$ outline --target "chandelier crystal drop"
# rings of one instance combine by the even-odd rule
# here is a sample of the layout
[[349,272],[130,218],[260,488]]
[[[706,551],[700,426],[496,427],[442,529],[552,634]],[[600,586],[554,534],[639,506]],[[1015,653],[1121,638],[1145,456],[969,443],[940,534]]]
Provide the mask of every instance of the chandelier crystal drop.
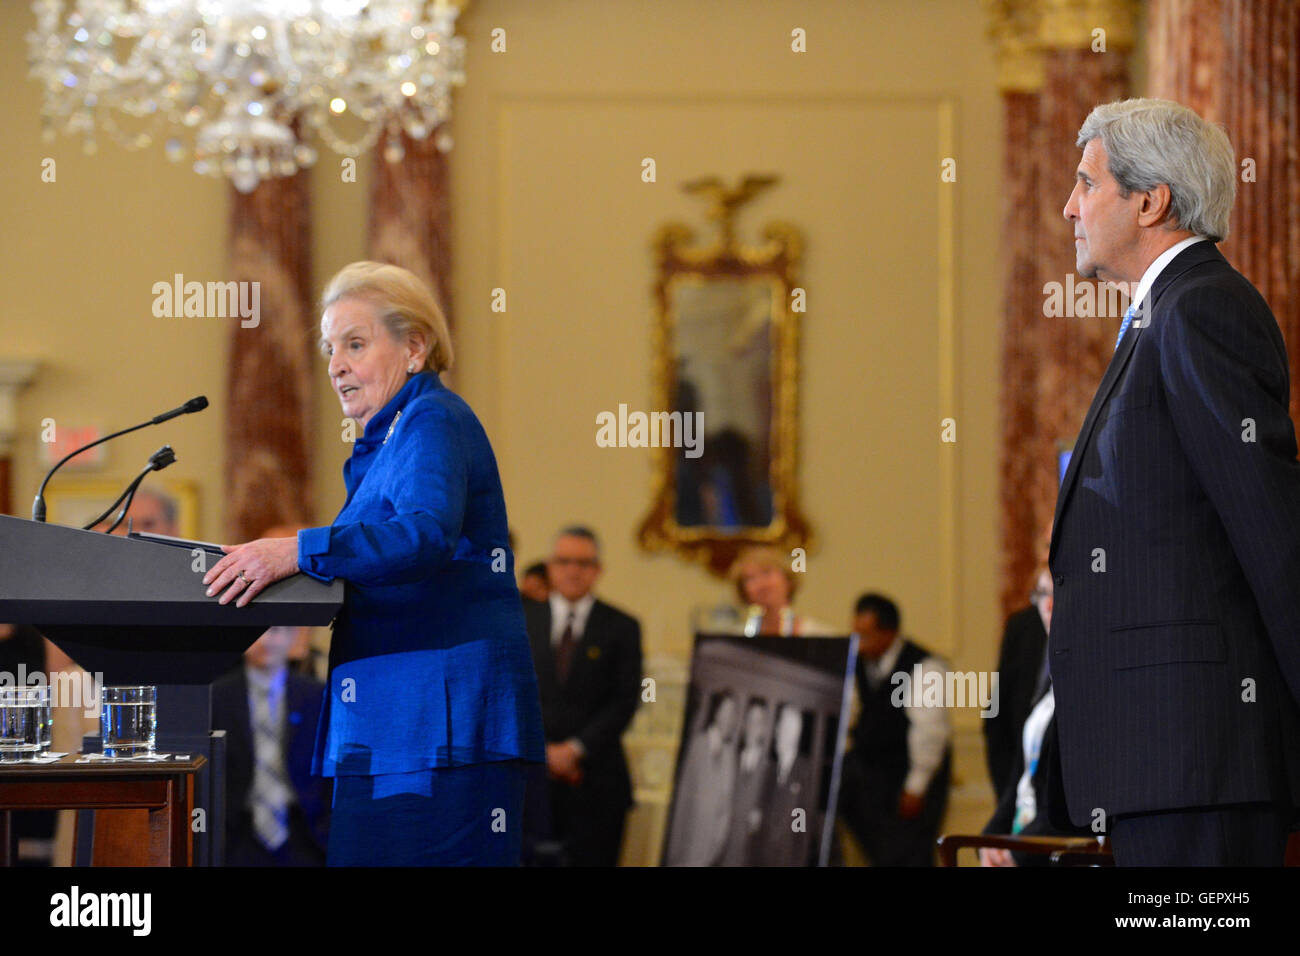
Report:
[[464,83],[464,40],[454,34],[458,8],[448,0],[34,0],[37,27],[28,35],[30,74],[43,85],[42,122],[47,141],[59,133],[81,134],[86,152],[95,152],[101,132],[132,151],[164,140],[166,157],[178,162],[189,153],[184,140],[192,137],[195,172],[228,178],[242,193],[252,191],[263,179],[292,174],[316,161],[312,136],[340,155],[355,157],[371,149],[385,130],[390,134],[384,154],[388,162],[402,159],[401,131],[418,141],[435,134],[439,150],[450,149],[450,136],[438,129],[450,117],[452,89]]

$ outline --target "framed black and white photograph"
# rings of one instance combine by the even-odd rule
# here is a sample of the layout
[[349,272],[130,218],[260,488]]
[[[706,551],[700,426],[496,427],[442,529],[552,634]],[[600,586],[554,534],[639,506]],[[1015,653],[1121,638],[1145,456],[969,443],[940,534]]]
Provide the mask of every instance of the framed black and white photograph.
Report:
[[845,742],[857,638],[742,637],[698,634],[695,641],[682,734],[662,858],[665,866],[827,866],[834,829],[835,803]]

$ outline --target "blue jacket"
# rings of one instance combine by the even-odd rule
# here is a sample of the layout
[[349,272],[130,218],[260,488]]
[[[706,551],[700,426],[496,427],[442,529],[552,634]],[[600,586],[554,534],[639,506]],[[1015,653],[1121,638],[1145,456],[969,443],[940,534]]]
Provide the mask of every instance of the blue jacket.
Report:
[[312,771],[325,776],[388,774],[509,759],[544,760],[544,744],[538,692],[507,536],[507,518],[496,461],[484,430],[468,405],[428,371],[416,375],[368,422],[343,470],[348,499],[332,525],[298,532],[298,562],[303,572],[327,583],[337,576],[345,581],[345,603],[334,624],[328,682],[316,742]]

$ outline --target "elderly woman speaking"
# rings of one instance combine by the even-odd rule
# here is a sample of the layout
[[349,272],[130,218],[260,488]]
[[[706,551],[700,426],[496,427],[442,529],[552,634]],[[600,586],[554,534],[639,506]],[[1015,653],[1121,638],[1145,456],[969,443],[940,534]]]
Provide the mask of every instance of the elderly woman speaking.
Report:
[[526,763],[545,760],[539,698],[507,537],[507,519],[496,461],[483,428],[468,405],[441,383],[438,373],[451,365],[452,351],[445,320],[430,292],[413,274],[395,266],[358,261],[335,275],[324,293],[320,344],[344,412],[364,429],[344,467],[347,501],[331,526],[305,529],[294,538],[266,538],[231,547],[205,577],[209,595],[244,606],[267,585],[300,571],[325,582],[341,577],[346,583],[344,606],[334,625],[328,683],[312,771],[336,778],[327,862],[331,865],[509,865],[519,862]]

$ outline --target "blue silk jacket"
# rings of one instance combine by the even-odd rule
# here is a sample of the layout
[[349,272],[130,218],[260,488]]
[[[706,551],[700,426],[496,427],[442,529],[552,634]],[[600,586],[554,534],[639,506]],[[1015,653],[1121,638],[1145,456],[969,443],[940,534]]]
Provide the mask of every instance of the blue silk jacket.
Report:
[[544,743],[538,691],[507,535],[507,516],[495,458],[484,430],[469,406],[428,370],[417,374],[368,422],[343,470],[348,499],[332,525],[298,532],[298,567],[321,581],[345,580],[345,601],[333,628],[328,685],[317,736],[312,772],[326,776],[388,774],[509,759],[544,760]]

